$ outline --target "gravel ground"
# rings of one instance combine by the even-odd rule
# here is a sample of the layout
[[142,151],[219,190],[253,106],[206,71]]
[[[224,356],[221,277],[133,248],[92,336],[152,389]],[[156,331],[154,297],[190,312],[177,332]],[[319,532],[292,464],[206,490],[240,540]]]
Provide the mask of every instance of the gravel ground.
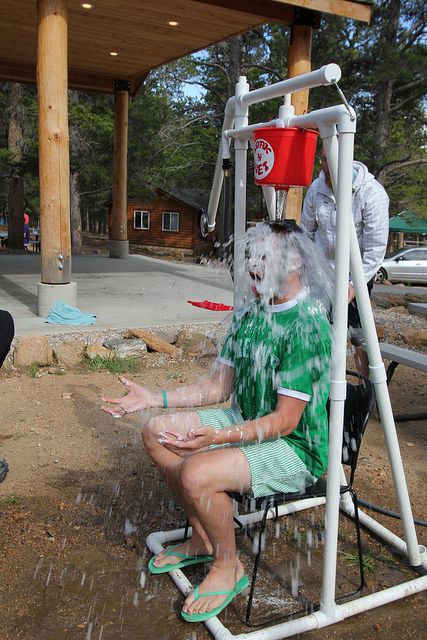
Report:
[[[402,337],[411,329],[427,329],[427,321],[425,317],[399,312],[394,312],[392,308],[387,310],[381,309],[374,309],[374,321],[386,328],[391,328],[398,334],[397,343],[402,343]],[[172,342],[178,333],[182,330],[186,330],[204,334],[216,341],[226,332],[231,318],[231,314],[227,314],[223,321],[217,323],[169,325],[152,328],[148,330],[160,335],[165,339]],[[102,343],[107,340],[122,337],[125,330],[121,329],[105,329],[101,330],[91,329],[83,329],[79,332],[61,333],[53,333],[48,336],[50,345],[54,346],[63,342],[79,340],[87,344],[94,343]]]

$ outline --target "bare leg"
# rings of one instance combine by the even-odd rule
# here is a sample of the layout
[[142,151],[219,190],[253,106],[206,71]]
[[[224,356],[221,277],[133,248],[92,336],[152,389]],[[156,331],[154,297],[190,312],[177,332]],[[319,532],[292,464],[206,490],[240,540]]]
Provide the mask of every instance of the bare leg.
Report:
[[368,356],[366,350],[361,346],[354,346],[354,358],[357,369],[360,374],[368,378],[369,378],[369,365]]
[[[211,554],[213,550],[209,539],[198,519],[192,505],[184,504],[181,488],[180,477],[181,468],[185,458],[172,453],[158,442],[160,432],[166,429],[171,429],[185,436],[191,428],[199,428],[201,424],[198,414],[194,412],[183,412],[174,414],[166,414],[149,420],[144,426],[142,433],[143,440],[147,451],[163,475],[169,487],[174,493],[182,504],[191,523],[193,532],[191,538],[175,548],[178,552],[190,555],[200,555]],[[181,557],[169,555],[165,558],[162,552],[155,560],[155,565],[160,567],[166,564],[175,564],[181,561]]]
[[[199,586],[199,594],[234,589],[236,582],[244,575],[243,567],[237,556],[233,522],[232,503],[226,491],[250,491],[251,477],[249,466],[245,457],[238,447],[211,450],[189,457],[183,463],[181,469],[181,486],[186,509],[193,508],[213,547],[214,559],[210,572]],[[195,600],[191,593],[185,601],[183,609],[186,613],[203,613],[221,605],[225,599],[225,595],[209,596]]]

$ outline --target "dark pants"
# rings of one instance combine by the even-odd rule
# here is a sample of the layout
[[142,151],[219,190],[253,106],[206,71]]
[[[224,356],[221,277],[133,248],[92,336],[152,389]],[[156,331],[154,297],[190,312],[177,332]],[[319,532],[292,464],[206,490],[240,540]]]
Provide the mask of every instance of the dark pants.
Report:
[[[361,346],[363,343],[363,337],[361,327],[361,322],[358,310],[356,299],[354,298],[348,307],[348,326],[349,330],[350,342],[355,346]],[[367,284],[368,292],[370,297],[374,282],[375,276]]]
[[10,313],[4,310],[0,310],[0,369],[10,349],[11,344],[14,336],[14,322],[12,317]]

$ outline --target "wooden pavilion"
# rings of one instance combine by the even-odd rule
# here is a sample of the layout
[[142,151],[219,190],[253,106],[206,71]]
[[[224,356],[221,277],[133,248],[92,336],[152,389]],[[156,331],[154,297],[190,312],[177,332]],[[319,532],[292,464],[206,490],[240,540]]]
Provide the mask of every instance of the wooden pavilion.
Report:
[[[276,22],[291,26],[292,36],[288,56],[289,78],[309,71],[312,32],[323,12],[369,22],[373,3],[365,0],[166,0],[156,3],[149,0],[89,0],[2,0],[2,14],[0,20],[0,79],[18,82],[37,82],[38,96],[40,199],[41,253],[41,275],[38,292],[39,315],[46,315],[52,304],[59,299],[76,305],[76,284],[71,281],[71,252],[69,184],[69,146],[67,88],[115,93],[115,117],[111,257],[126,257],[128,253],[127,224],[127,155],[128,99],[139,87],[151,69],[268,22]],[[299,92],[292,97],[297,115],[308,107],[308,92]]]

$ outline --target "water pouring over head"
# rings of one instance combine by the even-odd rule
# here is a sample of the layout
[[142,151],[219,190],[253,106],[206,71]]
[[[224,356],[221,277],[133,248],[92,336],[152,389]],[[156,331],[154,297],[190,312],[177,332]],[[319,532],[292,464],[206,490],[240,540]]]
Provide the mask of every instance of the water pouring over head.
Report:
[[302,294],[321,301],[324,308],[329,309],[332,297],[332,285],[333,279],[329,265],[310,239],[303,232],[296,222],[290,219],[270,221],[263,221],[248,230],[245,236],[245,267],[250,279],[252,293],[265,304],[279,304],[295,298]]

